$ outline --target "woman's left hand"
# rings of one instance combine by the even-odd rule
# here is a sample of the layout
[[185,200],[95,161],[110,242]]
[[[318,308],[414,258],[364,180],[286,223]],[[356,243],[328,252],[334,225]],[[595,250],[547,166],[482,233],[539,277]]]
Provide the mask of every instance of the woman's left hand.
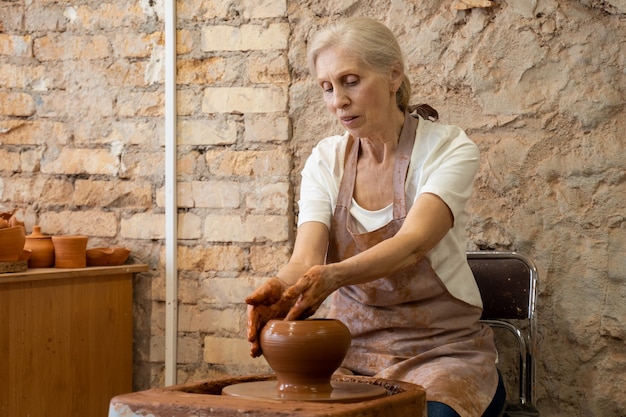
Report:
[[330,267],[326,265],[316,265],[308,270],[305,274],[301,276],[295,284],[291,286],[283,293],[283,298],[295,300],[294,304],[285,318],[285,320],[293,320],[304,319],[314,314],[319,307],[330,294],[338,288],[333,285],[333,281],[330,277]]

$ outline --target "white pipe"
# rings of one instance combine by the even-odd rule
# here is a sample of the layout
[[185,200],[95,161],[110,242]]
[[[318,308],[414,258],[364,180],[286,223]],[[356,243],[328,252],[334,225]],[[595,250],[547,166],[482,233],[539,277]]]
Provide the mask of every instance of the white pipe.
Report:
[[164,5],[165,27],[165,136],[165,240],[166,247],[165,276],[166,283],[165,328],[165,386],[176,384],[177,375],[178,291],[177,281],[178,277],[177,258],[177,171],[176,167],[177,157],[177,131],[176,121],[177,117],[176,102],[176,0],[166,0]]

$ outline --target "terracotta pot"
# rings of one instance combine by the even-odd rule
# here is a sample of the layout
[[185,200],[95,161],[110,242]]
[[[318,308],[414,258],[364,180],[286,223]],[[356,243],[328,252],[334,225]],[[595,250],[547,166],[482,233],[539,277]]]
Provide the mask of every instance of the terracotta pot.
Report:
[[122,247],[110,247],[108,248],[97,248],[87,249],[86,256],[87,266],[108,266],[121,265],[125,263],[131,251],[129,249]]
[[28,268],[44,268],[53,267],[55,262],[54,247],[51,237],[43,234],[42,235],[40,226],[34,225],[31,234],[26,236],[26,240],[24,248],[32,251],[31,257],[28,261]]
[[88,240],[88,236],[52,236],[52,242],[54,247],[55,259],[55,268],[82,268],[86,267],[86,249]]
[[15,226],[6,228],[0,229],[0,262],[14,262],[18,260],[23,251],[25,240],[25,231],[23,226]]
[[310,319],[296,321],[270,320],[260,333],[260,341],[262,352],[268,363],[277,375],[277,390],[287,393],[320,393],[332,391],[331,377],[334,372],[341,364],[346,355],[351,342],[351,336],[349,330],[341,321],[333,319]]

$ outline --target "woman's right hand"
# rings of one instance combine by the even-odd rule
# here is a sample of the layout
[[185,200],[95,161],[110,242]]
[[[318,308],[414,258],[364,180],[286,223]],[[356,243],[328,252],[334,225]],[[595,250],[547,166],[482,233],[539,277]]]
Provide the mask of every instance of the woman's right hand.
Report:
[[260,345],[259,334],[261,330],[267,322],[273,319],[281,319],[285,317],[292,306],[294,301],[283,297],[283,294],[289,285],[277,278],[271,278],[263,284],[244,300],[248,305],[247,307],[247,338],[251,345],[251,349],[250,353],[252,357],[260,356],[262,352]]

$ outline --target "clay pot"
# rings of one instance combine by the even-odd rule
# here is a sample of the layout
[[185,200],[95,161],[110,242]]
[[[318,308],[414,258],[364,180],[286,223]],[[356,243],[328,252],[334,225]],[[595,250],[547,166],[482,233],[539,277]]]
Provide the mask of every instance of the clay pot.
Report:
[[121,265],[125,263],[131,251],[129,249],[122,247],[110,247],[108,248],[94,248],[86,250],[86,262],[87,266],[108,266]]
[[86,249],[88,240],[88,236],[52,236],[52,241],[54,248],[55,258],[55,262],[54,266],[57,268],[82,268],[86,267]]
[[23,251],[25,240],[25,231],[23,226],[14,226],[0,229],[0,262],[14,262],[18,260]]
[[331,377],[334,372],[341,364],[346,355],[351,342],[351,336],[349,330],[341,321],[334,319],[310,319],[296,321],[270,320],[260,333],[260,341],[262,352],[268,363],[277,375],[277,390],[286,393],[322,393],[332,391]]
[[28,268],[48,268],[54,266],[55,260],[54,247],[50,236],[42,234],[40,226],[35,225],[33,228],[32,233],[26,236],[26,240],[24,248],[32,251],[31,257],[28,261]]

